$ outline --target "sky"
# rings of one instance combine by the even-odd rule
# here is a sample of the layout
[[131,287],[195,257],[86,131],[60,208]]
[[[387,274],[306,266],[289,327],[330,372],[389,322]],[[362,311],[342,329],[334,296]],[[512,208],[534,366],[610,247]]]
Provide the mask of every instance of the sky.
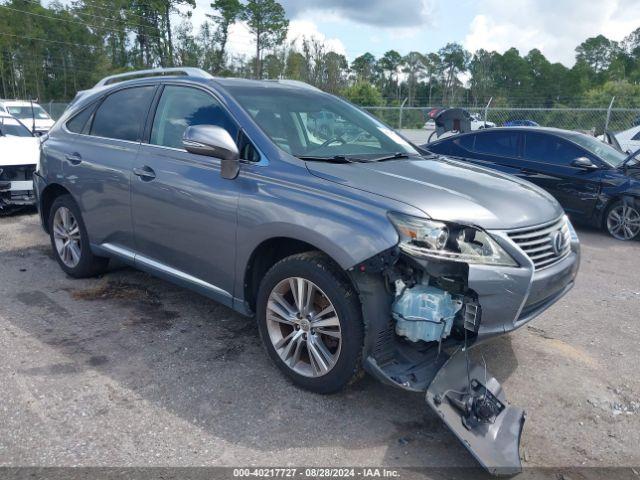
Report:
[[[472,52],[480,48],[502,52],[511,47],[517,47],[522,55],[537,47],[551,62],[560,62],[569,67],[574,64],[576,46],[589,37],[602,34],[613,40],[621,40],[640,25],[640,0],[447,0],[280,0],[290,20],[288,41],[300,41],[304,37],[313,37],[322,42],[330,49],[346,55],[349,61],[368,51],[378,58],[387,50],[394,49],[404,55],[410,51],[429,52],[436,51],[449,42],[459,42]],[[245,25],[239,22],[231,28],[229,51],[235,55],[252,55],[254,51],[251,37]],[[193,15],[193,22],[196,29],[206,18],[211,0],[196,0],[197,6]]]

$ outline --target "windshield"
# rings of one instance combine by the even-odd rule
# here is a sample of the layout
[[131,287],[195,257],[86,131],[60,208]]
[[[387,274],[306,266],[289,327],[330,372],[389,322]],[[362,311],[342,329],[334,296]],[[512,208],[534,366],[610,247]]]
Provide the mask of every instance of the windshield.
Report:
[[13,118],[0,116],[0,136],[30,137],[32,136],[32,132],[17,120]]
[[594,137],[582,134],[575,133],[566,135],[567,138],[584,148],[610,165],[616,167],[620,166],[626,158],[627,154],[621,152]]
[[30,119],[34,117],[37,119],[51,119],[47,113],[41,106],[34,104],[33,107],[33,116],[32,114],[32,110],[30,105],[24,106],[13,106],[7,105],[6,108],[11,115],[20,119]]
[[351,105],[329,95],[310,90],[299,91],[295,90],[274,88],[266,90],[261,88],[238,86],[227,88],[267,135],[281,148],[294,156],[315,158],[356,157],[365,159],[369,156],[380,157],[398,155],[419,155],[411,145],[392,130]]

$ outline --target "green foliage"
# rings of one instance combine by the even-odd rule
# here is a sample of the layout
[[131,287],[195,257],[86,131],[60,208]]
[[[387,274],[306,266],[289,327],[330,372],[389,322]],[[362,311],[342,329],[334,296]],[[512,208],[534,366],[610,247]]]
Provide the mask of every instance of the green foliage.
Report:
[[[480,50],[472,54],[456,43],[449,43],[436,52],[411,51],[404,56],[393,49],[378,58],[368,51],[349,62],[344,55],[329,50],[316,39],[303,37],[290,44],[285,43],[289,24],[284,9],[277,0],[210,0],[211,10],[204,25],[192,25],[191,13],[196,0],[77,0],[40,4],[35,0],[3,0],[0,4],[0,97],[34,98],[63,101],[73,98],[78,90],[89,88],[103,76],[134,69],[173,65],[196,66],[219,75],[261,78],[290,78],[307,82],[331,93],[341,93],[354,102],[364,105],[411,106],[484,106],[491,97],[494,107],[606,106],[615,94],[617,107],[640,107],[640,27],[618,43],[601,35],[587,39],[576,47],[576,64],[570,68],[551,62],[537,48],[525,53],[512,48],[502,53]],[[227,53],[230,27],[238,20],[246,21],[252,34],[256,53],[250,57],[232,57]],[[422,111],[406,110],[403,124],[417,124],[423,121]],[[397,123],[397,112],[377,110],[388,122]]]
[[616,97],[614,107],[640,108],[640,85],[631,83],[624,81],[609,81],[602,85],[591,89],[586,92],[587,104],[589,106],[599,107],[608,104],[613,97]]
[[384,101],[378,89],[371,83],[363,81],[359,81],[354,84],[346,88],[342,91],[342,95],[349,101],[358,105],[369,106],[378,106],[383,105]]
[[211,37],[211,49],[214,53],[211,69],[214,73],[220,73],[224,65],[227,44],[229,32],[229,28],[243,13],[243,7],[239,0],[214,0],[211,6],[215,13],[206,15],[211,19],[216,26],[214,32]]
[[288,32],[289,21],[286,17],[285,10],[279,3],[274,0],[248,0],[248,1],[242,12],[241,16],[247,23],[250,31],[254,37],[256,47],[255,68],[255,76],[262,79],[262,55],[263,51],[281,45],[284,41]]

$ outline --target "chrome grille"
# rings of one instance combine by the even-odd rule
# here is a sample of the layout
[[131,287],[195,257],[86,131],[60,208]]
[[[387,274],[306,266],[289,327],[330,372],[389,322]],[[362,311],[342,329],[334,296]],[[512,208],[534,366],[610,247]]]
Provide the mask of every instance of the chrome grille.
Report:
[[[534,264],[536,270],[552,266],[567,256],[570,252],[570,231],[565,217],[562,217],[555,221],[534,227],[530,227],[523,229],[507,232],[509,236],[528,256]],[[560,237],[556,239],[556,234]]]

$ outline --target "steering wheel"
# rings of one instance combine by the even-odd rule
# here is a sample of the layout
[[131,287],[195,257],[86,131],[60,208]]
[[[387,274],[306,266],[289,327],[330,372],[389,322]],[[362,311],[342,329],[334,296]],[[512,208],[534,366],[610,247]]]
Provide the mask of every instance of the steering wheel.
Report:
[[332,137],[320,145],[316,150],[326,147],[336,142],[340,142],[343,145],[347,143],[342,137]]

